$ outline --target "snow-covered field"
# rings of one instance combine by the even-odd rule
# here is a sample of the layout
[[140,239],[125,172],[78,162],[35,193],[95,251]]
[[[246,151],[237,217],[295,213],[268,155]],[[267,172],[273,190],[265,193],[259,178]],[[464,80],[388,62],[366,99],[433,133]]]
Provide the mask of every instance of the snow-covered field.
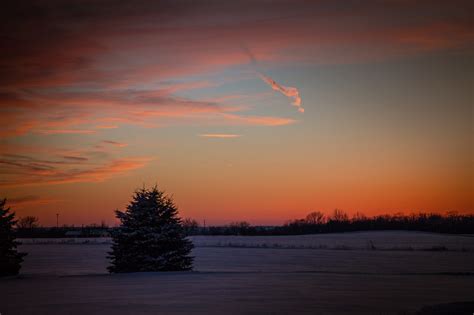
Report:
[[194,236],[195,272],[153,273],[110,275],[106,274],[108,240],[100,239],[84,244],[72,245],[64,240],[49,241],[45,244],[34,244],[29,240],[24,240],[19,249],[28,253],[22,271],[22,277],[0,280],[0,314],[7,314],[117,314],[191,313],[303,313],[325,313],[396,314],[415,311],[425,305],[465,301],[474,301],[474,237],[410,232],[362,232],[320,235],[256,237],[222,236]]
[[[365,249],[392,250],[440,250],[467,251],[474,251],[474,235],[451,235],[431,233],[398,231],[374,231],[370,232],[359,232],[324,234],[285,236],[194,236],[190,237],[196,247],[252,247],[259,248],[318,249],[361,250]],[[110,244],[112,239],[105,237],[101,238],[52,238],[30,239],[21,239],[20,242],[27,245],[32,244]]]

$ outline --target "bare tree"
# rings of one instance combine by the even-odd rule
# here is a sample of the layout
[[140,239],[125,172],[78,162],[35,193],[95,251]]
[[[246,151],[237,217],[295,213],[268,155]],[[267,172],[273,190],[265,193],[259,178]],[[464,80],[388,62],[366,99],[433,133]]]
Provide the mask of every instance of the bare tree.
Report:
[[16,227],[19,229],[33,229],[38,227],[39,225],[39,220],[37,217],[33,216],[24,216],[26,217],[21,217],[16,224]]
[[188,218],[184,218],[186,219],[182,220],[182,225],[187,235],[192,235],[197,233],[199,228],[199,226],[198,222],[194,219]]
[[357,212],[353,215],[352,220],[353,221],[364,221],[368,219],[368,217],[364,214],[360,212]]
[[322,212],[318,211],[317,211],[309,213],[306,217],[305,220],[305,221],[307,224],[316,225],[324,224],[325,222],[325,216]]
[[348,216],[343,210],[339,209],[335,209],[333,213],[333,214],[330,219],[334,221],[341,222],[345,222],[349,221],[349,217]]

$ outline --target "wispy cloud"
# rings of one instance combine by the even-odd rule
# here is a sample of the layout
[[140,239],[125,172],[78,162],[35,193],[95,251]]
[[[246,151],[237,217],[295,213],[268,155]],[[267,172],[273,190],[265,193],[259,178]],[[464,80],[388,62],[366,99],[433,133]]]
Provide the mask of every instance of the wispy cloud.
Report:
[[75,156],[63,156],[64,159],[74,161],[81,162],[88,161],[89,159],[85,157]]
[[116,129],[119,127],[116,125],[99,125],[94,128],[98,129]]
[[53,198],[46,198],[35,195],[28,195],[26,196],[22,196],[8,199],[8,204],[14,205],[15,209],[15,210],[33,206],[50,204],[53,203],[60,202],[61,200]]
[[[5,9],[9,12],[23,12],[3,17],[10,30],[9,36],[3,39],[7,48],[0,51],[0,62],[3,74],[0,80],[2,87],[21,86],[68,85],[79,82],[92,82],[112,86],[136,84],[142,81],[174,78],[248,62],[248,57],[235,53],[235,42],[245,42],[258,58],[282,60],[289,49],[299,50],[293,54],[312,61],[330,62],[374,58],[360,53],[368,50],[365,44],[371,45],[375,54],[389,57],[416,53],[422,50],[454,49],[465,46],[472,38],[471,13],[472,9],[471,1],[461,0],[454,5],[447,1],[437,1],[429,6],[423,1],[370,1],[363,4],[349,3],[342,8],[339,2],[330,0],[302,2],[296,7],[293,1],[280,1],[269,6],[264,1],[245,6],[230,2],[217,6],[211,1],[197,7],[158,2],[139,1],[131,11],[126,4],[117,4],[112,8],[102,1],[92,0],[80,10],[73,10],[62,2],[40,3],[34,8],[25,8],[13,1]],[[405,34],[413,34],[413,30],[420,30],[412,37],[400,41],[400,30]],[[448,25],[439,31],[431,32],[430,24]],[[42,15],[43,10],[57,13]],[[422,15],[426,18],[416,18]]]
[[[5,149],[6,153],[0,154],[0,186],[7,187],[13,187],[29,185],[39,185],[84,182],[95,182],[104,181],[114,176],[127,173],[134,170],[145,166],[153,158],[149,157],[122,157],[118,158],[113,155],[114,151],[110,146],[119,146],[125,144],[109,140],[104,140],[102,147],[98,148],[94,146],[71,150],[51,147],[46,148],[38,147],[31,148],[13,145],[0,148]],[[20,154],[15,152],[23,152]]]
[[99,182],[104,181],[114,176],[128,172],[145,166],[151,159],[149,158],[126,158],[108,161],[101,165],[95,166],[89,166],[80,168],[74,167],[61,167],[52,165],[29,163],[18,163],[10,161],[0,161],[0,164],[6,165],[10,170],[4,168],[0,168],[0,173],[4,176],[0,182],[0,186],[10,187],[30,185],[59,184],[85,182]]
[[128,146],[128,144],[110,140],[103,140],[102,143],[111,145],[119,147],[124,147]]
[[235,125],[246,125],[269,126],[281,126],[288,125],[292,124],[296,122],[296,120],[289,118],[269,116],[250,116],[252,115],[247,116],[232,114],[221,114],[221,118],[222,117],[229,122],[226,124]]
[[299,112],[303,113],[304,109],[301,105],[301,98],[298,89],[294,87],[288,87],[277,83],[276,81],[269,77],[262,74],[260,74],[260,78],[265,82],[274,90],[278,91],[284,95],[292,99],[292,105],[296,106]]
[[[47,136],[56,135],[91,135],[107,132],[106,129],[115,129],[122,125],[132,125],[147,128],[183,124],[193,124],[212,120],[213,123],[223,125],[252,125],[275,126],[284,125],[292,121],[276,118],[266,118],[250,117],[245,114],[252,106],[227,104],[214,100],[196,100],[168,95],[163,95],[161,91],[141,90],[116,90],[112,91],[55,92],[47,93],[41,92],[17,93],[16,99],[29,98],[21,110],[15,107],[11,107],[9,102],[0,95],[0,105],[5,104],[0,110],[0,137],[11,137],[20,136],[28,133]],[[45,102],[50,106],[42,106]]]
[[77,134],[81,135],[88,134],[93,134],[97,132],[95,130],[81,129],[42,129],[34,131],[39,134],[48,135],[68,134]]
[[206,138],[220,138],[224,139],[229,138],[237,138],[242,136],[238,134],[201,134],[198,136]]

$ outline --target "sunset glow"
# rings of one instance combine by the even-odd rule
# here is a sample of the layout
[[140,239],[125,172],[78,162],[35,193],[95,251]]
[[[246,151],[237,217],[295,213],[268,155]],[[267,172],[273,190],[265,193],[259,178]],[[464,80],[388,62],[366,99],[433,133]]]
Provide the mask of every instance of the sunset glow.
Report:
[[40,2],[27,8],[17,4],[0,12],[3,30],[0,67],[0,197],[6,197],[17,216],[35,215],[44,226],[55,225],[57,212],[62,224],[117,223],[113,211],[124,208],[136,188],[156,185],[173,195],[181,216],[216,225],[244,219],[255,224],[279,224],[317,210],[328,213],[337,208],[369,215],[403,212],[474,213],[473,105],[474,67],[473,1],[461,1],[455,6],[446,1],[394,1],[356,2],[347,1],[205,2],[182,6],[179,1],[127,1],[110,6],[107,2],[93,0],[80,7],[65,1]]

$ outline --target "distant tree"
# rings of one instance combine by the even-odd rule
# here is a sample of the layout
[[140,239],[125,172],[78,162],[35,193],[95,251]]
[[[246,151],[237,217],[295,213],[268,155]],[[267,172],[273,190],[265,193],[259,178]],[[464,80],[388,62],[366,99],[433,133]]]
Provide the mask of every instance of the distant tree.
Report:
[[197,233],[199,229],[199,225],[197,221],[193,219],[189,218],[185,218],[182,222],[183,227],[185,231],[186,235],[193,235]]
[[368,219],[368,217],[362,213],[358,212],[357,212],[353,215],[352,220],[353,222],[364,221]]
[[329,218],[333,221],[340,222],[345,222],[349,221],[349,217],[348,216],[343,210],[339,209],[335,209],[331,217]]
[[305,222],[308,224],[315,225],[319,225],[325,223],[325,216],[322,212],[316,211],[317,212],[312,212],[307,215],[305,219]]
[[238,222],[233,222],[229,224],[228,229],[230,233],[230,234],[245,235],[250,233],[251,227],[250,223],[249,223],[245,221],[242,221]]
[[30,230],[38,227],[39,225],[39,220],[37,217],[33,216],[25,216],[27,217],[22,217],[17,221],[16,226],[19,229],[30,229]]
[[15,213],[10,213],[10,208],[6,208],[6,199],[0,200],[0,276],[17,275],[19,272],[23,258],[26,254],[17,252],[17,247],[18,243],[15,240],[13,232],[13,228],[16,223],[15,218]]
[[193,246],[190,240],[186,239],[183,227],[178,216],[178,211],[172,199],[155,187],[149,190],[144,188],[136,191],[125,212],[116,211],[116,215],[122,224],[112,233],[112,250],[108,256],[111,261],[108,271],[115,273],[149,271],[168,271],[191,270],[193,259],[190,255]]

